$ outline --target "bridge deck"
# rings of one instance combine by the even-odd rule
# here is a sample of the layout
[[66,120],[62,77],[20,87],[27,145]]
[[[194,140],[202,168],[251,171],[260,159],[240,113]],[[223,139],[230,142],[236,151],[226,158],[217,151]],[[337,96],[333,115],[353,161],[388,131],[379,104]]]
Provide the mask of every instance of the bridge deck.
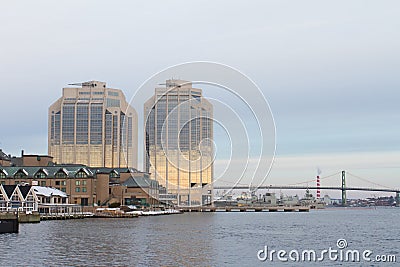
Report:
[[[304,190],[308,189],[313,190],[319,189],[324,190],[342,190],[342,187],[326,186],[319,186],[321,187],[313,186],[280,186],[272,185],[270,186],[260,186],[255,188],[260,189],[283,189]],[[351,187],[346,187],[345,190],[348,191],[363,191],[384,192],[391,192],[396,193],[400,192],[400,189],[378,188],[373,188]],[[214,186],[214,189],[225,190],[231,190],[236,189],[247,190],[251,187],[249,186]]]

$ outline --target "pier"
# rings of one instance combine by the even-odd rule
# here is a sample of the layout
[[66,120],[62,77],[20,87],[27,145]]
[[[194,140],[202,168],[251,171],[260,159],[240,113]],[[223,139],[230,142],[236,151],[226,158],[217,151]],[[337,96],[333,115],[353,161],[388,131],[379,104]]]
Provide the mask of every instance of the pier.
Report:
[[182,207],[176,208],[182,212],[309,212],[310,208],[309,206],[239,206],[241,207],[236,206],[214,207],[208,207],[201,206],[197,207]]
[[40,219],[41,221],[48,220],[62,220],[77,219],[81,219],[89,217],[93,217],[93,214],[91,213],[87,213],[81,212],[83,213],[68,214],[70,213],[58,213],[44,214],[40,214]]
[[18,233],[19,229],[18,214],[13,212],[4,212],[0,213],[0,234],[3,233]]
[[43,204],[39,204],[40,220],[61,220],[78,219],[82,219],[88,217],[92,217],[94,213],[88,212],[83,212],[83,207],[79,205],[73,204],[59,204],[41,203]]

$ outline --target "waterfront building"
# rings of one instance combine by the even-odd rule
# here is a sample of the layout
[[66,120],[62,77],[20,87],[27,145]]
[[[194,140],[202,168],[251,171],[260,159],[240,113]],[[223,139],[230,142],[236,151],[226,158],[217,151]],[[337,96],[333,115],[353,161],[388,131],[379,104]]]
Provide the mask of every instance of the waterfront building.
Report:
[[0,184],[0,212],[6,212],[17,211],[21,212],[30,213],[38,210],[38,203],[39,201],[31,185],[8,185]]
[[26,183],[33,186],[52,187],[66,193],[69,197],[69,202],[75,204],[80,204],[84,206],[92,205],[94,200],[95,181],[95,177],[92,171],[84,165],[60,165],[58,166],[45,166],[41,167],[37,166],[24,166],[4,167],[0,167],[0,183],[7,185],[16,185]]
[[[50,165],[48,166],[0,166],[0,184],[6,186],[16,186],[22,184],[28,184],[34,186],[38,186],[51,188],[59,190],[67,195],[69,199],[60,198],[52,200],[58,203],[51,203],[51,200],[42,199],[46,204],[49,200],[51,204],[77,204],[83,206],[104,206],[112,203],[117,202],[123,205],[129,205],[133,202],[139,202],[148,207],[153,206],[158,204],[158,193],[159,187],[157,182],[150,179],[148,173],[141,172],[133,168],[93,168],[82,165]],[[114,192],[113,187],[119,187],[121,193]]]
[[39,201],[38,206],[38,212],[42,215],[51,215],[55,217],[63,218],[70,216],[78,215],[82,215],[82,206],[77,204],[68,204],[68,195],[64,192],[58,189],[50,187],[32,186],[33,189]]
[[32,186],[35,193],[38,199],[40,204],[68,204],[68,195],[64,192],[58,189],[50,187],[34,186]]
[[137,166],[137,114],[133,107],[128,104],[122,91],[118,89],[107,88],[106,83],[97,81],[91,81],[78,84],[72,84],[73,87],[69,87],[63,88],[63,96],[50,106],[48,117],[48,149],[49,155],[53,157],[54,162],[61,164],[81,164],[94,167],[107,167],[114,168],[127,167],[131,168]]
[[212,195],[213,169],[213,126],[212,122],[213,108],[210,102],[203,98],[201,89],[193,88],[191,83],[183,80],[166,80],[165,87],[155,88],[155,93],[144,105],[145,152],[144,157],[144,169],[164,188],[160,192],[160,201],[176,204],[181,206],[192,205],[203,205],[211,203]]
[[110,186],[110,196],[112,197],[111,202],[122,203],[125,205],[133,205],[137,207],[144,208],[154,207],[158,206],[159,202],[159,186],[157,181],[141,176],[136,176],[132,175],[123,182],[117,183],[112,183]]

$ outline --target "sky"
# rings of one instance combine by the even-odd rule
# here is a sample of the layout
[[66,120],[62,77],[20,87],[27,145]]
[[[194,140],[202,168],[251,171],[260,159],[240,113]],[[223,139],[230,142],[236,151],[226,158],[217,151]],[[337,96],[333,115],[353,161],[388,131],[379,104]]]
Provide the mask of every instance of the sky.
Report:
[[[351,173],[386,186],[400,188],[400,106],[400,68],[399,1],[190,1],[43,1],[3,1],[0,10],[0,94],[2,113],[0,117],[0,147],[9,154],[19,155],[22,148],[26,153],[47,154],[47,109],[61,94],[61,89],[70,83],[94,80],[106,81],[108,86],[122,89],[129,100],[140,86],[152,75],[172,65],[193,61],[208,61],[222,63],[240,70],[255,82],[268,100],[276,125],[276,157],[268,179],[270,184],[287,184],[310,180],[315,177],[318,166],[326,176],[345,169]],[[338,176],[330,183],[338,185],[340,177]],[[223,163],[223,159],[215,163],[216,168]],[[361,181],[357,185],[370,185]]]

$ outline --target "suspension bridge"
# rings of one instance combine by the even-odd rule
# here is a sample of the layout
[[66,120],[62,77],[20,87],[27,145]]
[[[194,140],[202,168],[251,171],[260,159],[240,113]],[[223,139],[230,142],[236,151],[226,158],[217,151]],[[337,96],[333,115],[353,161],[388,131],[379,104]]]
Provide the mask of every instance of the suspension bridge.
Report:
[[[327,176],[321,178],[321,180],[336,176],[336,175],[341,174],[341,186],[309,186],[308,183],[315,182],[315,180],[311,180],[295,184],[287,185],[264,185],[256,186],[248,185],[236,184],[232,186],[214,186],[214,190],[226,190],[231,191],[236,189],[245,190],[273,189],[286,190],[307,190],[305,189],[314,190],[341,190],[341,195],[342,205],[345,206],[347,205],[347,191],[355,191],[378,192],[382,192],[395,193],[396,206],[400,206],[400,188],[395,189],[384,186],[368,180],[353,174],[349,174],[353,177],[369,183],[375,186],[373,187],[368,187],[346,186],[346,172],[342,171],[341,173],[337,173]],[[300,185],[302,184],[306,184],[308,185]]]

